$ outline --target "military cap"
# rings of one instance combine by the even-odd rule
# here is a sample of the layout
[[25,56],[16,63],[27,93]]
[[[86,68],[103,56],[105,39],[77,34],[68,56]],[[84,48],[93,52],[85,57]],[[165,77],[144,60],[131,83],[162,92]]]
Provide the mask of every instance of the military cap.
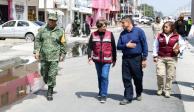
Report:
[[55,13],[53,12],[48,14],[48,19],[52,20],[56,20],[57,22],[58,19],[56,11]]

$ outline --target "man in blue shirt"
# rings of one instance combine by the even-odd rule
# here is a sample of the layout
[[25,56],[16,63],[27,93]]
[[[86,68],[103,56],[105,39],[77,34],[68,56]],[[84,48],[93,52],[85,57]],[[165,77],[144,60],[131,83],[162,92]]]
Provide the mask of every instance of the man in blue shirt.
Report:
[[148,48],[145,34],[143,30],[139,28],[134,26],[132,18],[129,16],[124,16],[122,19],[122,26],[124,30],[121,32],[120,37],[118,41],[117,48],[118,50],[122,50],[123,55],[122,58],[122,77],[124,85],[125,90],[124,93],[124,98],[120,103],[120,105],[125,105],[132,102],[133,96],[133,87],[131,79],[133,78],[136,90],[136,98],[139,102],[142,99],[141,94],[143,90],[142,79],[143,81],[143,73],[142,68],[145,68],[147,64],[146,60],[148,55]]

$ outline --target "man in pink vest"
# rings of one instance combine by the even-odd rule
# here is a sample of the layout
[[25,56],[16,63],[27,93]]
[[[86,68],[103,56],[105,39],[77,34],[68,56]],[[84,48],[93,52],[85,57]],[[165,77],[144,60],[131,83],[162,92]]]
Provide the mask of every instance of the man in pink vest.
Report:
[[98,78],[98,84],[99,90],[98,97],[101,103],[105,103],[106,102],[108,87],[108,82],[109,70],[112,63],[114,67],[115,66],[116,60],[116,49],[115,40],[112,32],[106,30],[107,24],[106,20],[102,19],[97,21],[96,25],[98,29],[97,31],[93,32],[89,40],[88,47],[88,58],[90,65],[92,62],[92,61],[94,62],[96,67]]

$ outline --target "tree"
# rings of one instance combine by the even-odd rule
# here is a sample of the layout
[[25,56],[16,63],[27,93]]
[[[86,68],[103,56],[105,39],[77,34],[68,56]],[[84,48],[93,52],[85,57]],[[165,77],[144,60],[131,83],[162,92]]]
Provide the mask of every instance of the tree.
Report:
[[144,16],[153,17],[154,17],[154,10],[153,6],[151,6],[147,4],[142,4],[137,8],[142,11]]

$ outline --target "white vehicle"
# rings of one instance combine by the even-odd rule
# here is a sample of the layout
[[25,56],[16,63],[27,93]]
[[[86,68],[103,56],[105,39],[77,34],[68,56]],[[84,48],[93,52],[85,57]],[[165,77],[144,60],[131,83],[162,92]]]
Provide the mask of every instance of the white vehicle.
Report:
[[139,19],[139,23],[145,24],[149,24],[150,20],[149,21],[148,17],[141,17],[143,18]]
[[24,20],[11,20],[1,25],[0,26],[0,39],[13,38],[23,38],[27,40],[28,41],[33,41],[38,32],[38,30],[40,27],[40,26],[33,22]]

